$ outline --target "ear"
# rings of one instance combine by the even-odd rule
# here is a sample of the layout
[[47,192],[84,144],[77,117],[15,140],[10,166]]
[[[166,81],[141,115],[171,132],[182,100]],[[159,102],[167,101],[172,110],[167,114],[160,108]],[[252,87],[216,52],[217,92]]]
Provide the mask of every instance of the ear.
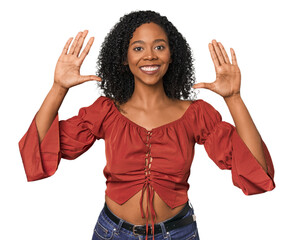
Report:
[[123,61],[123,65],[128,65],[128,62],[127,61]]
[[170,57],[169,63],[172,63],[172,59]]

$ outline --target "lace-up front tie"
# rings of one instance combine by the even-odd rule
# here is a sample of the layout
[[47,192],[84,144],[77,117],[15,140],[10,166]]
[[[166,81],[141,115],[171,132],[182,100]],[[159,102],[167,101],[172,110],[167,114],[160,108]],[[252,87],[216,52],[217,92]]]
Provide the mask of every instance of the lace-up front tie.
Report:
[[152,229],[151,229],[153,236],[153,240],[154,240],[154,223],[156,220],[156,216],[155,211],[153,207],[153,204],[154,190],[150,183],[152,181],[150,177],[150,172],[152,159],[151,154],[151,145],[150,140],[152,133],[152,131],[147,131],[147,138],[146,145],[147,149],[145,157],[145,180],[144,184],[142,188],[142,192],[140,202],[141,215],[143,219],[144,218],[143,205],[143,197],[145,189],[146,189],[147,193],[147,200],[146,216],[145,214],[146,220],[146,240],[148,239],[148,226],[149,209],[148,204],[150,207],[151,211]]

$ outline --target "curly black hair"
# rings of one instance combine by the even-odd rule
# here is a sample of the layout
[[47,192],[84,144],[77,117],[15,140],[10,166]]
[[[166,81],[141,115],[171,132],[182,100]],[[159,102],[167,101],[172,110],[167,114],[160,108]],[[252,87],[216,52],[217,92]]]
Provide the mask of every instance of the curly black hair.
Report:
[[104,92],[105,96],[113,99],[120,104],[127,102],[132,95],[134,90],[134,77],[128,66],[122,63],[126,60],[130,40],[133,36],[133,32],[142,24],[152,22],[161,26],[167,35],[170,49],[172,62],[170,63],[167,71],[163,78],[164,91],[169,98],[175,99],[179,99],[182,97],[185,99],[197,95],[191,87],[195,84],[195,80],[192,53],[189,45],[186,40],[171,22],[165,16],[161,16],[159,13],[149,10],[144,11],[133,11],[121,17],[119,22],[115,24],[105,38],[103,44],[102,42],[100,53],[97,60],[97,70],[96,75],[102,78],[102,82],[97,82],[98,88],[100,87]]

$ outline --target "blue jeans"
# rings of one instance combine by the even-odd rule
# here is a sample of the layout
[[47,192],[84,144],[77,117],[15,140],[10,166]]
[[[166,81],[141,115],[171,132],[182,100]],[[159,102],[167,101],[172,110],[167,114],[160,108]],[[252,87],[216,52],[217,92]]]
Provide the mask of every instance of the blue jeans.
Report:
[[[146,235],[134,235],[133,232],[121,227],[122,223],[127,221],[120,218],[119,224],[117,224],[110,219],[106,214],[103,208],[99,216],[94,229],[92,240],[145,240]],[[156,224],[161,226],[162,232],[154,235],[156,240],[199,240],[198,230],[196,221],[193,221],[192,223],[182,227],[177,228],[167,232],[163,223],[174,218],[174,217],[171,218]],[[184,217],[194,214],[194,210],[192,205],[190,201],[188,201],[189,207],[190,209]],[[152,235],[148,234],[148,239],[152,239]]]

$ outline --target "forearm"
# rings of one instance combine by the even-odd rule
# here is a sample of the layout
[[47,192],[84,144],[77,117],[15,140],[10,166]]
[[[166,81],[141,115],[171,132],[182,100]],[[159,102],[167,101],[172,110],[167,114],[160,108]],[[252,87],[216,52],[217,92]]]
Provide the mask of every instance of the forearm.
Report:
[[54,83],[42,104],[39,110],[36,115],[36,124],[38,132],[40,144],[43,139],[51,125],[58,112],[59,109],[68,90],[65,89],[55,84]]
[[231,114],[236,127],[236,129],[241,138],[254,156],[262,167],[267,173],[267,167],[262,145],[261,137],[250,115],[248,110],[245,105],[240,95],[239,94],[232,97],[224,98],[227,105]]

